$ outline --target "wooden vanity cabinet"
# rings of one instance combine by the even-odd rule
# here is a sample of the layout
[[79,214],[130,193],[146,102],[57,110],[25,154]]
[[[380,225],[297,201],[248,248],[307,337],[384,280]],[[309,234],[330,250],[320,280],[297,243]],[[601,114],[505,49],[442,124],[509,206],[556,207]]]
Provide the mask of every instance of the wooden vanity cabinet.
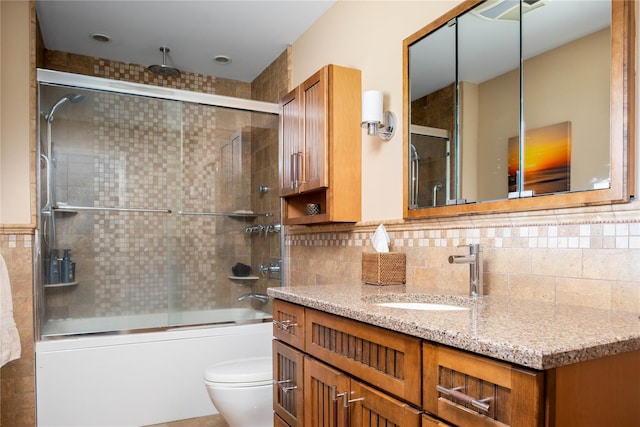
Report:
[[[361,216],[361,99],[361,74],[359,70],[328,64],[280,100],[279,179],[279,194],[283,199],[283,224],[306,224],[336,222],[358,222]],[[307,203],[320,204],[320,214],[307,216],[306,207]]]
[[[466,426],[479,427],[543,427],[640,426],[640,349],[545,370],[531,369],[427,341],[365,323],[275,299],[274,304],[274,357],[275,380],[290,380],[291,374],[282,376],[282,372],[295,372],[296,402],[286,402],[274,393],[274,411],[292,427],[325,427],[350,426],[395,425],[405,427]],[[347,413],[332,393],[334,385],[336,394],[348,392]],[[285,414],[281,408],[297,404],[294,417]],[[279,326],[277,322],[283,320],[300,325],[292,328]],[[290,347],[279,340],[288,340]]]

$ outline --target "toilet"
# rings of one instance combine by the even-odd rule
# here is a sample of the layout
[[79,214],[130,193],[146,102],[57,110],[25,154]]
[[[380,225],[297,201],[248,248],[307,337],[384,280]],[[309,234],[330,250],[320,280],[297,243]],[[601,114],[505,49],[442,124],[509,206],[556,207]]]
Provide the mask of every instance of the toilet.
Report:
[[214,405],[230,427],[273,427],[272,392],[273,388],[272,371],[272,357],[254,357],[209,365],[205,370],[204,381],[209,396]]

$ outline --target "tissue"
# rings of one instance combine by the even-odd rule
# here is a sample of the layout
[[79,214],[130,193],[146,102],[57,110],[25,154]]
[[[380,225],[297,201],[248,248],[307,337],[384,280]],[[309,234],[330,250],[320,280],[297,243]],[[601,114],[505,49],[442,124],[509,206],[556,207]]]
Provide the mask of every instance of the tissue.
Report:
[[390,239],[383,224],[380,224],[377,228],[373,235],[371,239],[372,244],[376,252],[385,253],[389,252]]

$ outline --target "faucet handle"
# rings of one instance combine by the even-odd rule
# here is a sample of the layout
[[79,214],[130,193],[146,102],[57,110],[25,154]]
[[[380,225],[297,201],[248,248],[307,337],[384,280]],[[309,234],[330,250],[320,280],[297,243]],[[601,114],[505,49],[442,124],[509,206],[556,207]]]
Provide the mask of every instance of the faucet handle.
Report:
[[481,245],[478,243],[474,243],[470,244],[461,244],[456,247],[469,247],[470,253],[471,254],[475,254],[479,252],[482,252]]

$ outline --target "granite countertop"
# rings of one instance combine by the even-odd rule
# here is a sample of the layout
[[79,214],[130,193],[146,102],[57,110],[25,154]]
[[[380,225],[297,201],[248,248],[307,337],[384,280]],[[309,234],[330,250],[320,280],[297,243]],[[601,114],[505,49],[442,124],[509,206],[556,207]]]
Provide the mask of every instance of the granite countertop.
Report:
[[[420,293],[413,292],[409,286],[352,285],[328,285],[269,288],[267,293],[272,297],[342,316],[471,352],[536,369],[549,369],[573,363],[640,349],[640,317],[638,313],[611,311],[489,295],[474,300],[466,296]],[[375,303],[387,301],[425,302],[453,304],[469,308],[461,311],[426,311],[381,307]]]

